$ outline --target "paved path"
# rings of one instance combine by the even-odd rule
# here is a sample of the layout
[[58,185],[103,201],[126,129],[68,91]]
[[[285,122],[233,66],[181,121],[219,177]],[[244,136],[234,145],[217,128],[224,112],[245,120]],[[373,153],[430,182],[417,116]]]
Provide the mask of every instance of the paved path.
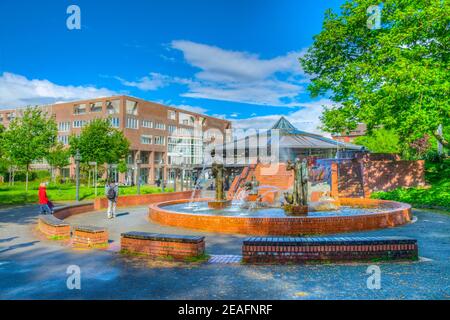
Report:
[[[426,261],[412,263],[380,264],[382,274],[380,291],[367,289],[367,264],[291,266],[250,266],[214,263],[196,266],[151,264],[146,259],[124,257],[117,253],[101,251],[77,251],[55,242],[43,239],[35,230],[37,206],[0,208],[0,299],[206,299],[450,299],[450,216],[427,211],[413,211],[419,220],[415,223],[397,228],[361,233],[356,235],[398,235],[418,238],[420,254]],[[107,226],[111,234],[112,248],[117,247],[120,231],[131,230],[192,234],[204,234],[207,238],[207,251],[212,254],[240,255],[241,236],[230,236],[159,226],[146,220],[146,209],[142,207],[128,210],[129,214],[123,215],[114,220],[104,220],[104,213],[90,213],[69,218],[70,223],[77,223]],[[81,290],[68,290],[66,284],[67,277],[66,270],[69,265],[78,265],[81,270]]]

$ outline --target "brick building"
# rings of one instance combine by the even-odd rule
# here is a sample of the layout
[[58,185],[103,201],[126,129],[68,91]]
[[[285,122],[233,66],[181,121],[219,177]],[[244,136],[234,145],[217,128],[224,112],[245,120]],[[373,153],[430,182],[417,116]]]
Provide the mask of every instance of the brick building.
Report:
[[333,135],[332,138],[337,141],[347,143],[353,143],[356,138],[359,137],[364,136],[366,133],[367,127],[364,123],[359,123],[355,129],[349,132],[343,132],[339,134]]
[[[70,135],[78,135],[84,126],[94,119],[99,118],[106,118],[110,119],[112,126],[121,130],[130,142],[130,151],[126,160],[128,167],[128,173],[118,173],[116,164],[109,165],[110,171],[120,182],[135,183],[137,176],[137,159],[141,160],[140,175],[142,182],[152,184],[159,178],[170,181],[175,175],[189,177],[194,167],[202,162],[202,155],[204,146],[213,135],[204,133],[217,130],[224,134],[225,130],[231,128],[231,123],[228,121],[128,96],[115,96],[41,106],[48,114],[54,117],[58,127],[58,140],[63,144],[68,145]],[[6,127],[14,117],[20,116],[23,109],[0,110],[0,122]],[[75,172],[74,163],[60,173],[64,176],[74,177]],[[34,167],[49,168],[45,163],[36,163]]]

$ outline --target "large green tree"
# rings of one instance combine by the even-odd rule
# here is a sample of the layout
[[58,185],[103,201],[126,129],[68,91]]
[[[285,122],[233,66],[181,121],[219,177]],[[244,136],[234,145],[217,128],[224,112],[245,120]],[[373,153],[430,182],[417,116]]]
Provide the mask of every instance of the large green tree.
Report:
[[112,127],[110,123],[109,119],[95,119],[83,128],[79,136],[70,136],[70,146],[71,154],[75,155],[77,150],[79,150],[83,163],[96,162],[100,165],[106,163],[110,164],[117,163],[126,157],[129,151],[129,142],[123,134],[122,132]]
[[305,71],[311,75],[310,93],[313,97],[326,96],[335,102],[334,106],[326,108],[322,116],[323,129],[329,132],[337,133],[354,129],[359,122],[367,124],[369,132],[373,129],[381,126],[398,134],[403,145],[406,146],[427,134],[434,137],[447,147],[449,136],[439,135],[437,131],[438,125],[443,124],[445,133],[450,125],[450,85],[449,78],[450,1],[438,0],[387,0],[382,3],[380,28],[369,28],[367,21],[375,18],[368,8],[376,3],[371,0],[347,0],[338,15],[330,10],[326,12],[321,32],[314,37],[314,43],[300,60]]
[[31,162],[46,158],[50,150],[56,141],[57,133],[57,126],[53,118],[49,116],[39,108],[35,107],[33,108],[29,107],[23,111],[23,114],[12,120],[7,129],[3,134],[2,138],[5,155],[12,163],[24,167],[26,171],[26,191],[28,191],[28,178]]

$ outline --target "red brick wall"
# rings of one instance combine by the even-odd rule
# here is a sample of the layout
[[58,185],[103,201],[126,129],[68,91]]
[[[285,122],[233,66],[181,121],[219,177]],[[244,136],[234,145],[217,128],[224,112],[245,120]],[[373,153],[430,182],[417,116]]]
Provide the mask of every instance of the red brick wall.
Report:
[[[190,199],[192,195],[192,191],[190,190],[188,191],[177,192],[165,193],[151,194],[137,195],[133,195],[119,196],[117,206],[122,207],[145,205],[153,203],[162,202],[173,200],[184,199]],[[94,204],[94,210],[99,210],[104,209],[108,207],[108,201],[105,197],[95,199]]]
[[48,237],[69,238],[71,233],[70,225],[62,226],[54,226],[47,224],[40,219],[39,218],[38,225],[38,229],[44,234]]
[[108,231],[94,232],[90,232],[79,230],[74,230],[72,237],[74,247],[85,248],[106,248],[108,244]]
[[243,245],[242,250],[243,258],[243,262],[248,263],[291,263],[289,262],[304,263],[314,261],[318,262],[323,261],[336,261],[340,262],[353,261],[370,261],[374,259],[399,260],[417,260],[418,256],[418,249],[417,244],[369,244],[367,245],[318,245],[296,246],[271,246]]
[[[153,221],[164,225],[224,233],[232,233],[252,235],[296,235],[327,234],[371,230],[402,225],[411,221],[411,210],[409,205],[388,201],[369,199],[354,199],[342,198],[340,200],[342,205],[349,205],[365,207],[383,206],[387,209],[380,213],[355,216],[338,216],[318,218],[314,217],[254,218],[244,217],[233,217],[205,215],[199,215],[171,212],[155,204],[149,206],[149,216]],[[165,204],[183,203],[183,200],[166,202]]]
[[94,210],[94,203],[87,203],[83,204],[73,205],[61,208],[55,209],[54,216],[59,219],[63,220],[67,218],[68,217],[79,214],[89,212]]
[[205,242],[203,241],[196,243],[190,243],[166,241],[159,241],[121,237],[121,250],[131,253],[139,253],[155,257],[161,257],[170,256],[177,259],[181,259],[200,256],[205,253]]
[[382,191],[387,191],[402,187],[408,187],[425,186],[425,174],[424,161],[411,161],[397,160],[397,157],[391,156],[392,161],[385,155],[377,155],[368,155],[351,161],[340,163],[338,168],[339,182],[339,196],[344,197],[370,197],[371,192]]

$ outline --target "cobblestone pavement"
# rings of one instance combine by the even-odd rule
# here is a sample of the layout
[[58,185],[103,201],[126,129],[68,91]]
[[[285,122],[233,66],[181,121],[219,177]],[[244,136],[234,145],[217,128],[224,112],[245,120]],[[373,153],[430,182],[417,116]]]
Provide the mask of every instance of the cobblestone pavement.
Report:
[[[63,244],[45,239],[36,232],[37,206],[0,208],[0,299],[7,299],[450,299],[450,215],[424,210],[414,210],[417,222],[401,227],[370,232],[356,233],[352,235],[369,236],[397,235],[418,238],[420,256],[424,258],[420,262],[408,263],[381,263],[381,290],[371,290],[367,288],[367,264],[318,265],[296,266],[246,266],[234,262],[239,253],[243,236],[223,235],[161,226],[148,222],[146,208],[140,207],[119,211],[119,217],[108,221],[104,212],[90,213],[69,218],[70,224],[102,225],[108,228],[112,242],[108,251],[82,251],[72,249]],[[206,235],[207,251],[212,257],[209,263],[197,265],[154,263],[142,258],[126,257],[117,253],[119,236],[122,231],[138,231]],[[68,275],[66,271],[69,265],[78,265],[81,271],[81,290],[68,290],[66,283]]]

